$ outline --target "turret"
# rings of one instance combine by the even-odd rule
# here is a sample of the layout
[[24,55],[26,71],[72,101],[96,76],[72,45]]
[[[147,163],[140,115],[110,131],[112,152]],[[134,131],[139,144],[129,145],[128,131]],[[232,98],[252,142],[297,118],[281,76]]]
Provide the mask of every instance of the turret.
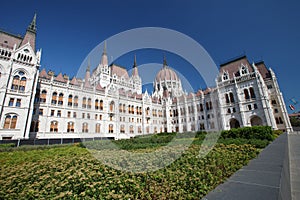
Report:
[[36,14],[34,14],[34,16],[31,22],[26,31],[26,33],[23,40],[22,41],[21,46],[22,46],[29,42],[30,45],[35,52],[36,36]]
[[139,76],[138,74],[138,70],[136,60],[136,54],[134,57],[134,62],[132,74],[132,77]]
[[108,59],[106,49],[106,42],[105,40],[104,47],[102,55],[100,64],[104,65],[102,66],[107,66],[108,64]]
[[90,59],[88,62],[87,70],[86,68],[85,80],[84,87],[87,88],[91,87],[89,80],[90,80]]

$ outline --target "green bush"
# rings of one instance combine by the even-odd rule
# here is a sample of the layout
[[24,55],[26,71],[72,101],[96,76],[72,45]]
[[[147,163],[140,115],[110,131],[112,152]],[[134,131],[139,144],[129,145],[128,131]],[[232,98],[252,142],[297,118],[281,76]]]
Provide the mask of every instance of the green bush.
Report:
[[257,148],[261,148],[260,149],[267,147],[266,146],[271,142],[267,140],[253,139],[237,138],[220,138],[218,141],[219,144],[223,144],[227,145],[231,144],[240,145],[248,144],[252,145]]
[[237,138],[252,139],[256,139],[272,141],[275,138],[273,134],[272,128],[268,126],[255,126],[253,127],[247,127],[235,129],[227,130],[221,132],[221,137],[224,138]]

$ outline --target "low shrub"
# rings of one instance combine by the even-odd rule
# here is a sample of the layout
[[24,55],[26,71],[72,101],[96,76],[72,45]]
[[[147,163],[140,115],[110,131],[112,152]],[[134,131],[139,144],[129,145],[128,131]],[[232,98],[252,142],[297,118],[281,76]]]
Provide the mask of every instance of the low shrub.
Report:
[[272,128],[268,126],[254,126],[252,127],[247,127],[235,129],[227,130],[221,132],[221,137],[224,138],[238,138],[251,139],[255,139],[266,140],[271,141],[275,139],[275,137],[273,134]]

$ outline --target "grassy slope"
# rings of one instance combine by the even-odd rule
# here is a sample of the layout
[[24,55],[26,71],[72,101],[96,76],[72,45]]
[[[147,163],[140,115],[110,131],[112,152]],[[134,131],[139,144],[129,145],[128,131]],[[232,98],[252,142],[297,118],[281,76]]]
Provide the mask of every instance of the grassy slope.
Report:
[[[24,151],[0,152],[0,159],[1,164],[0,175],[0,199],[41,198],[79,198],[86,197],[99,199],[198,199],[202,197],[236,171],[257,155],[258,150],[250,145],[231,145],[218,144],[205,158],[197,159],[200,147],[199,142],[195,142],[183,156],[167,167],[155,172],[134,174],[134,173],[123,172],[113,169],[102,164],[96,159],[85,149],[77,145]],[[145,141],[140,141],[135,143],[143,146],[147,146]],[[125,146],[124,142],[118,142]],[[151,143],[147,147],[152,148]],[[156,144],[153,148],[157,148]]]

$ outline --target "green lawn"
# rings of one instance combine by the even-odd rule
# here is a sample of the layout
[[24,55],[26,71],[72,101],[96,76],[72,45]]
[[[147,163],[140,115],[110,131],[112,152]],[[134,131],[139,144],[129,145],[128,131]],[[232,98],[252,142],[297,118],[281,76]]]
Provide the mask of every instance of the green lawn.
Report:
[[[22,147],[17,150],[7,148],[9,151],[0,152],[0,160],[1,164],[0,175],[0,199],[59,199],[64,198],[71,199],[75,198],[112,199],[199,199],[225,180],[236,171],[246,164],[257,155],[260,150],[253,145],[247,144],[250,140],[229,139],[227,140],[223,138],[205,158],[198,158],[201,143],[204,137],[200,133],[186,152],[173,163],[166,167],[154,172],[135,173],[120,171],[104,165],[92,156],[90,152],[80,144],[72,145],[57,146],[52,148],[46,147]],[[126,148],[133,152],[137,152],[157,149],[161,146],[166,145],[167,141],[173,139],[174,136],[163,135],[148,137],[148,139],[138,138],[126,141],[116,141],[115,143],[121,147],[131,144],[131,147]],[[180,147],[181,141],[169,147],[176,149]],[[189,138],[177,138],[178,142]]]

